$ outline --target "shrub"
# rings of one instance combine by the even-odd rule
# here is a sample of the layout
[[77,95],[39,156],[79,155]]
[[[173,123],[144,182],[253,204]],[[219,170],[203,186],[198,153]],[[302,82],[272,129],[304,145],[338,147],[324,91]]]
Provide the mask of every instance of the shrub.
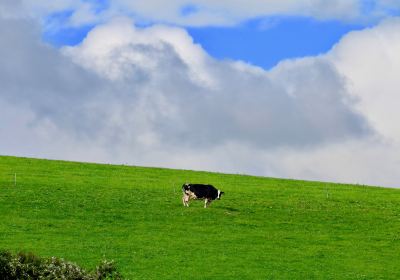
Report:
[[59,279],[74,280],[123,280],[113,261],[104,260],[96,267],[95,271],[87,271],[74,263],[63,260],[65,259],[55,257],[47,258],[41,258],[31,253],[25,253],[21,252],[15,255],[14,255],[7,251],[0,250],[0,279],[5,280],[34,280],[38,279],[49,280]]
[[4,251],[0,251],[0,279],[9,280],[12,274],[13,275],[14,274],[13,267],[12,263],[13,257],[10,252]]

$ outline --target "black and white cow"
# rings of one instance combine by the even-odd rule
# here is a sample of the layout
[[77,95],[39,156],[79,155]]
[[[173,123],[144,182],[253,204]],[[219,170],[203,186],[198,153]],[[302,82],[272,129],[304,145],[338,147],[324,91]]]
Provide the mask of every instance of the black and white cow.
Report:
[[192,199],[204,199],[205,203],[204,208],[208,208],[207,207],[212,201],[216,199],[220,199],[224,192],[221,191],[217,189],[213,186],[212,185],[196,184],[191,184],[187,183],[182,186],[183,195],[182,200],[183,201],[183,205],[189,207],[189,201]]

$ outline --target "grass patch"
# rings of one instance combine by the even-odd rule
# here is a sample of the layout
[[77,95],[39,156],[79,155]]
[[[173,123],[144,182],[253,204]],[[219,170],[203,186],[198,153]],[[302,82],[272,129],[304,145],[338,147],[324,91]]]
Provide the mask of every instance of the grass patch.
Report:
[[[115,259],[121,274],[130,279],[400,279],[399,261],[400,243],[400,191],[394,189],[266,178],[192,171],[80,163],[8,157],[0,157],[0,247],[12,251],[32,251],[44,257],[58,256],[80,264],[85,268],[95,267],[99,259]],[[226,193],[222,199],[211,204],[210,208],[204,209],[202,201],[192,202],[190,208],[183,208],[181,201],[181,186],[184,182],[211,183]],[[14,180],[15,173],[17,177],[16,187]]]

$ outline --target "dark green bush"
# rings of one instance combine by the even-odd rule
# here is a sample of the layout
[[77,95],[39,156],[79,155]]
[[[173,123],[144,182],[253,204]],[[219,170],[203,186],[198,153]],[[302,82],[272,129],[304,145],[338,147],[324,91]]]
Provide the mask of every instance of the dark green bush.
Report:
[[95,271],[88,271],[71,262],[66,261],[63,259],[54,257],[48,258],[41,258],[31,253],[24,253],[22,252],[14,255],[7,251],[0,250],[0,280],[33,280],[37,279],[50,280],[60,279],[73,280],[101,280],[105,279],[110,280],[121,280],[123,279],[119,273],[113,261],[104,260],[96,267]]
[[13,271],[12,267],[14,267],[11,265],[13,257],[10,252],[4,251],[0,251],[0,279],[9,280],[10,278],[11,280],[10,275],[13,275]]

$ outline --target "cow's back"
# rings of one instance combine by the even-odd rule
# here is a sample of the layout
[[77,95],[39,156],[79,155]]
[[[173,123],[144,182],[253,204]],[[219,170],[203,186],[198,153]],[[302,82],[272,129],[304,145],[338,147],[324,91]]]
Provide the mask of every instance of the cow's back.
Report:
[[218,194],[218,190],[213,186],[212,185],[198,184],[189,184],[188,187],[189,190],[195,194],[197,198],[204,198],[213,199],[217,198]]

